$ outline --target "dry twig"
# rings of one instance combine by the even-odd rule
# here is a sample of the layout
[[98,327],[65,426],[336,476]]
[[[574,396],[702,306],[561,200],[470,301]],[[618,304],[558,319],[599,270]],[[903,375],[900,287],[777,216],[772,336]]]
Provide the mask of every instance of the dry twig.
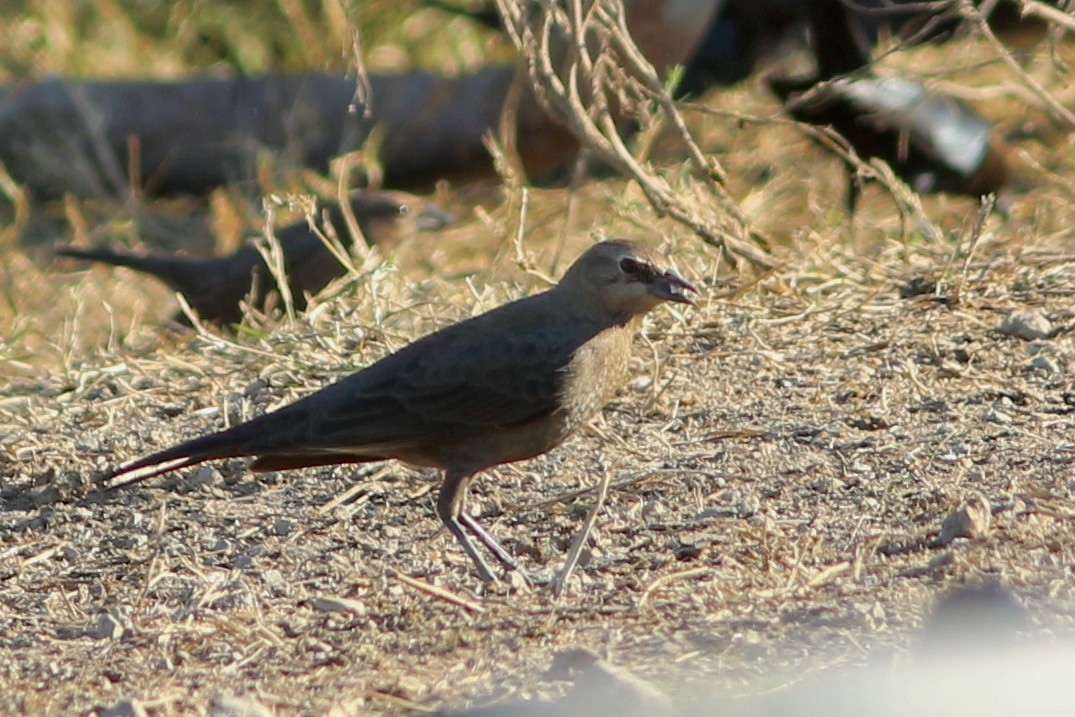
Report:
[[597,497],[594,504],[588,514],[582,528],[577,535],[561,569],[552,581],[552,589],[555,595],[559,595],[564,591],[573,573],[582,550],[590,536],[597,516],[602,508],[607,497],[612,470],[605,470],[597,487]]
[[[678,109],[664,87],[654,67],[641,53],[628,32],[623,7],[619,0],[541,0],[536,6],[503,0],[497,2],[506,30],[524,57],[535,92],[551,114],[568,125],[586,148],[636,181],[656,211],[686,225],[708,243],[726,250],[732,260],[745,260],[764,270],[774,267],[774,259],[759,246],[749,222],[723,185],[725,172],[715,159],[706,156],[693,140]],[[692,200],[675,190],[667,179],[625,145],[622,133],[627,124],[652,122],[655,107],[664,113],[685,147],[691,165],[704,179],[705,199]]]
[[444,588],[402,574],[391,570],[388,575],[402,583],[443,601],[460,607],[474,613],[483,613],[483,608],[479,604],[458,595]]
[[1034,78],[1024,70],[996,36],[983,15],[969,0],[959,0],[959,9],[962,17],[972,24],[981,35],[990,45],[996,53],[998,57],[1024,85],[1034,93],[1045,105],[1051,113],[1071,126],[1075,126],[1075,115],[1065,107],[1054,97]]

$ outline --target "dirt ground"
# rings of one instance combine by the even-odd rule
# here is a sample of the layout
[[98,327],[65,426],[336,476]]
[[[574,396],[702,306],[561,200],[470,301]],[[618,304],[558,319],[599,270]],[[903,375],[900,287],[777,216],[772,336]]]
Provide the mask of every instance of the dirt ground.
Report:
[[[904,231],[889,196],[873,188],[852,223],[842,215],[840,167],[789,126],[744,126],[708,117],[699,129],[708,150],[723,153],[744,211],[782,243],[773,248],[781,266],[763,275],[737,274],[686,230],[651,215],[633,187],[619,179],[595,180],[581,190],[559,268],[553,269],[569,198],[565,190],[531,191],[523,246],[513,246],[521,194],[494,188],[442,191],[441,200],[464,220],[434,238],[414,239],[394,257],[370,256],[305,316],[252,321],[240,334],[173,332],[160,324],[175,308],[168,292],[125,271],[79,270],[5,249],[3,273],[7,303],[0,422],[0,713],[86,714],[119,706],[115,713],[200,714],[232,695],[279,715],[398,713],[556,696],[566,685],[543,676],[557,653],[586,647],[673,694],[702,687],[750,694],[838,666],[884,663],[913,649],[931,605],[952,586],[997,582],[1029,609],[1028,637],[1061,640],[1075,629],[1075,345],[1075,297],[1071,141],[1065,133],[1018,145],[1018,163],[1034,187],[1015,195],[1009,218],[991,216],[977,241],[971,236],[975,203],[947,196],[925,200],[925,211],[941,232]],[[423,333],[542,287],[520,264],[557,274],[595,232],[644,240],[703,290],[696,308],[662,307],[650,317],[636,345],[630,380],[591,428],[544,457],[483,473],[471,490],[474,513],[533,571],[556,572],[594,501],[593,486],[609,475],[611,489],[575,578],[561,597],[514,579],[485,587],[433,515],[437,476],[394,463],[254,475],[238,461],[195,468],[107,496],[90,490],[93,479],[111,465],[272,409],[371,362]],[[759,82],[716,99],[738,108],[773,111]],[[998,105],[996,119],[1006,131],[1041,117]]]

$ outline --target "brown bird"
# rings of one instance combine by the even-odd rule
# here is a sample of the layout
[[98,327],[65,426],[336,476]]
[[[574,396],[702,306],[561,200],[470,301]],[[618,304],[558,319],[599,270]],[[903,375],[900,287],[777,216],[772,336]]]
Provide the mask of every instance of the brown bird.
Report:
[[196,439],[119,467],[100,479],[114,489],[167,472],[213,459],[255,457],[250,469],[262,471],[396,459],[445,471],[437,505],[438,516],[468,554],[483,581],[496,579],[467,534],[469,530],[503,565],[516,570],[515,560],[465,510],[466,488],[476,473],[491,466],[531,458],[556,447],[606,403],[625,377],[633,336],[644,314],[664,301],[691,303],[685,292],[696,290],[676,274],[658,268],[640,246],[622,239],[592,245],[568,270],[555,287],[430,334],[364,369],[288,406],[220,432]]
[[[866,67],[870,61],[869,51],[857,42],[848,20],[848,9],[841,0],[812,0],[809,5],[813,46],[819,69],[815,75],[796,77],[768,77],[768,84],[793,118],[804,123],[834,128],[863,159],[877,157],[889,164],[893,172],[919,193],[948,192],[977,197],[1001,190],[1010,181],[1006,147],[991,137],[991,126],[981,115],[956,97],[930,90],[917,81],[894,77],[875,77]],[[861,189],[850,164],[846,206],[853,214]]]
[[[139,255],[103,248],[58,247],[54,252],[58,255],[130,268],[156,277],[183,296],[203,321],[225,324],[239,323],[242,318],[241,301],[250,296],[255,307],[264,308],[271,294],[277,293],[276,283],[264,259],[254,246],[247,245],[229,255],[217,257],[193,257],[181,254],[159,254]],[[400,192],[383,192],[363,190],[350,195],[351,209],[366,240],[374,244],[390,246],[417,232],[434,231],[453,221],[452,214],[418,197]],[[276,230],[283,256],[285,273],[296,310],[306,308],[306,296],[316,294],[334,279],[347,271],[305,220]],[[346,250],[354,241],[340,205],[333,203],[322,208],[327,215],[327,222]],[[189,323],[181,311],[174,320]]]

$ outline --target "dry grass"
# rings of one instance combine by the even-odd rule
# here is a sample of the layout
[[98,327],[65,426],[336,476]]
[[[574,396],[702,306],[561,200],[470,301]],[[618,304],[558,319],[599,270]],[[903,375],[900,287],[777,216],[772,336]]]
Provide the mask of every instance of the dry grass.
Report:
[[[540,679],[553,654],[564,647],[586,646],[664,686],[692,683],[750,692],[835,665],[857,664],[905,649],[933,600],[948,586],[993,578],[1010,586],[1031,609],[1037,634],[1070,633],[1075,615],[1075,484],[1072,480],[1075,263],[1072,140],[1032,108],[1002,65],[972,69],[991,57],[987,44],[921,48],[902,62],[970,90],[1003,132],[1020,130],[1019,167],[1035,188],[1016,197],[1009,220],[991,217],[973,244],[974,203],[957,198],[927,197],[922,211],[941,231],[904,233],[890,197],[874,187],[850,227],[841,214],[840,166],[789,126],[689,115],[703,150],[720,153],[733,195],[752,222],[777,241],[778,268],[765,274],[731,274],[718,255],[672,221],[654,219],[637,186],[615,178],[590,182],[579,191],[564,257],[573,257],[596,233],[637,238],[657,248],[705,290],[697,308],[656,311],[637,344],[630,382],[595,425],[564,448],[528,463],[487,471],[472,490],[475,510],[530,568],[557,570],[594,498],[588,489],[610,474],[610,493],[575,578],[563,596],[521,586],[477,584],[464,557],[433,517],[434,477],[395,463],[253,476],[237,462],[201,468],[106,498],[85,489],[105,466],[272,409],[366,364],[439,326],[541,288],[541,280],[521,268],[513,238],[524,219],[523,264],[553,274],[569,198],[564,190],[531,190],[521,217],[522,195],[493,188],[444,190],[446,206],[466,217],[457,228],[407,243],[395,257],[374,256],[297,321],[254,317],[238,336],[171,334],[158,327],[174,306],[167,292],[122,271],[71,272],[19,253],[10,241],[0,256],[0,377],[0,712],[84,713],[134,697],[155,714],[205,713],[219,696],[242,694],[284,714],[386,713],[558,693],[563,685]],[[990,524],[980,537],[940,544],[938,533],[947,515],[979,500],[989,505]],[[764,119],[776,112],[759,81],[706,97],[709,105]],[[1057,331],[1033,344],[996,331],[1010,311],[1038,311]],[[1043,57],[1025,64],[1060,101],[1073,105],[1070,77]],[[918,278],[935,290],[905,299],[898,290]],[[681,160],[657,145],[665,173],[675,177]]]

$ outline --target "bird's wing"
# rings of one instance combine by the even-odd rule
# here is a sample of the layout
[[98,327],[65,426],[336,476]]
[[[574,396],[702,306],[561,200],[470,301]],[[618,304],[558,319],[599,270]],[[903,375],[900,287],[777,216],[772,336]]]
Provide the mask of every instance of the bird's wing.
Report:
[[516,303],[432,334],[367,368],[277,412],[256,420],[263,424],[257,435],[251,432],[246,454],[282,452],[330,452],[344,450],[371,454],[481,434],[492,429],[524,423],[550,414],[559,408],[567,369],[577,349],[598,331],[585,323],[530,311]]
[[345,381],[325,399],[326,410],[314,415],[318,441],[342,446],[371,445],[396,447],[423,444],[483,433],[491,429],[524,423],[550,414],[559,409],[567,368],[578,347],[588,338],[585,332],[549,326],[518,329],[509,333],[462,331],[438,336],[412,357],[399,357],[408,361],[373,385],[363,385],[358,393],[349,393]]

